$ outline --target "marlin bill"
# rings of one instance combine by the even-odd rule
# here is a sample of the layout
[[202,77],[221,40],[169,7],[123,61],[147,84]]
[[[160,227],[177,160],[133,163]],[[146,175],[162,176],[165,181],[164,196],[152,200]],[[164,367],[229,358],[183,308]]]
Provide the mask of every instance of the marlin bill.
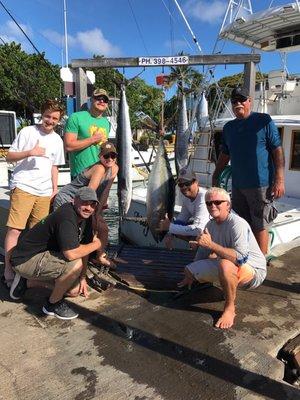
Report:
[[116,136],[118,156],[118,164],[119,168],[118,175],[118,186],[117,191],[118,195],[120,216],[126,215],[130,206],[132,195],[132,161],[131,156],[132,136],[129,113],[129,110],[126,97],[125,84],[121,84],[120,87],[121,91],[118,111]]
[[171,169],[164,143],[163,138],[161,138],[158,147],[156,157],[149,176],[147,190],[147,220],[149,228],[153,236],[157,243],[161,241],[165,235],[165,232],[160,232],[158,231],[160,220],[164,219],[166,212],[170,220],[172,219],[175,199],[175,181],[172,175]]

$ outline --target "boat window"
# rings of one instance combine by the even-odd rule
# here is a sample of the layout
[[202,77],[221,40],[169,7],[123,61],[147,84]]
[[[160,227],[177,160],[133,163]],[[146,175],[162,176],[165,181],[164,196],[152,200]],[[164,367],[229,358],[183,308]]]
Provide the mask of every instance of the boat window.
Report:
[[291,165],[290,167],[291,169],[300,170],[300,131],[293,131],[292,134],[292,142],[291,161]]

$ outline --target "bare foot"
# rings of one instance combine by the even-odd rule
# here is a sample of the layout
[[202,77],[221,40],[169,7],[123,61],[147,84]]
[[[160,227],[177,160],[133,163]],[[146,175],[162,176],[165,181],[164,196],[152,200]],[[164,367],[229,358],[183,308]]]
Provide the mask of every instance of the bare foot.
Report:
[[225,309],[222,315],[219,319],[215,325],[217,327],[221,329],[228,329],[233,326],[235,315],[235,310],[233,309],[235,308]]
[[182,287],[188,286],[189,290],[190,289],[192,284],[194,280],[194,279],[190,277],[185,277],[182,281],[177,284],[177,286],[180,288],[184,288]]

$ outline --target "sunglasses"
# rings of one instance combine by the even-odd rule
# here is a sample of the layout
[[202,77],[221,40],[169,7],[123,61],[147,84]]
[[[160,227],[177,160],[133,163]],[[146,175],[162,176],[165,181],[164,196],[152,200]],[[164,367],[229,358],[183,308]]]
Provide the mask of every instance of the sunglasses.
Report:
[[178,183],[178,187],[180,188],[189,187],[193,184],[194,181],[190,181],[186,182],[182,182]]
[[218,206],[223,203],[228,201],[226,200],[215,200],[211,201],[206,201],[206,205],[209,207],[213,205],[213,204],[217,206]]
[[240,98],[236,98],[231,100],[231,104],[235,104],[239,102],[239,103],[243,103],[247,101],[249,99],[247,98],[242,97]]
[[109,101],[107,97],[101,95],[99,96],[93,96],[93,98],[97,101],[101,101],[107,104]]
[[107,160],[110,158],[114,160],[115,158],[116,160],[117,154],[115,153],[108,153],[104,155],[103,154],[103,158]]

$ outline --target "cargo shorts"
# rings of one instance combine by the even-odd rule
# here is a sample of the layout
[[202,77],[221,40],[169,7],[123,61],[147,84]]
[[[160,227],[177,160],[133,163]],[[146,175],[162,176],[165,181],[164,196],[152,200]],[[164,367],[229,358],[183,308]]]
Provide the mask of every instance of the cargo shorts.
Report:
[[254,232],[260,231],[268,228],[279,213],[274,205],[270,187],[266,187],[242,189],[233,188],[232,189],[232,208],[238,215],[247,221]]
[[8,220],[6,226],[15,229],[24,230],[27,225],[30,229],[41,220],[49,214],[50,202],[51,196],[37,196],[26,192],[16,187],[17,188],[12,189],[10,195],[10,206]]
[[53,281],[63,275],[67,273],[74,267],[78,260],[74,260],[70,261],[65,258],[61,253],[46,251],[35,255],[25,262],[16,266],[13,266],[14,271],[19,273],[23,277],[27,279],[36,279],[42,281]]

